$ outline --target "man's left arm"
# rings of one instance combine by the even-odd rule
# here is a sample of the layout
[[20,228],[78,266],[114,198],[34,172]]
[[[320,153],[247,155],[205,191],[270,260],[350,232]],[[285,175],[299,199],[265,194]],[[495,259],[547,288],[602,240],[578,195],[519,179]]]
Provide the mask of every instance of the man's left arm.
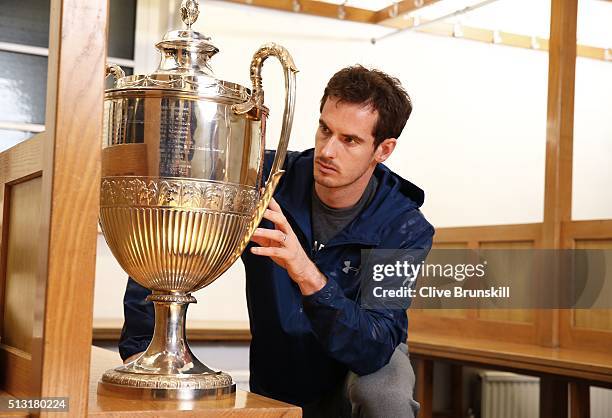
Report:
[[[275,223],[276,230],[258,228],[252,239],[262,247],[252,247],[251,251],[257,255],[270,256],[277,264],[286,269],[290,277],[296,282],[304,296],[303,301],[305,313],[309,317],[313,331],[330,356],[344,364],[352,371],[360,375],[371,374],[387,364],[394,350],[406,337],[407,321],[406,312],[402,309],[364,309],[355,301],[345,296],[337,282],[324,276],[307,256],[277,203],[273,200],[263,217]],[[430,250],[432,244],[433,228],[425,222],[426,227],[415,235],[413,239],[398,244],[398,248]]]

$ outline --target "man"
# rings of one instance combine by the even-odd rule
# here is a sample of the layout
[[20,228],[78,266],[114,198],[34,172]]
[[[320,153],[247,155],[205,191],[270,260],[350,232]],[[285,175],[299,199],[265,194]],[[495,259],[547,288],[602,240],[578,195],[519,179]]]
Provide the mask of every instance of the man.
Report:
[[[321,112],[314,150],[288,154],[284,175],[260,225],[243,255],[247,281],[247,297],[252,337],[250,353],[250,387],[253,392],[302,406],[306,416],[414,417],[419,406],[412,398],[414,375],[406,351],[407,317],[404,309],[363,309],[359,302],[361,249],[430,249],[434,230],[419,210],[424,198],[423,191],[380,164],[390,156],[412,110],[409,97],[398,81],[382,72],[355,66],[342,69],[328,83],[321,101]],[[120,344],[121,355],[124,359],[145,349],[152,332],[152,309],[143,302],[148,291],[130,280],[124,301],[126,320]],[[264,175],[268,176],[274,155],[266,152]]]

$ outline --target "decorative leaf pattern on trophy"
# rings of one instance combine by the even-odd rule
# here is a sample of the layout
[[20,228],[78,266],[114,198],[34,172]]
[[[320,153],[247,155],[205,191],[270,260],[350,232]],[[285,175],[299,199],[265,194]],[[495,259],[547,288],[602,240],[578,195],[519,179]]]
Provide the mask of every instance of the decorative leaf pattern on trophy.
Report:
[[236,211],[236,199],[238,192],[236,188],[229,185],[225,185],[224,190],[224,203],[223,207],[224,211],[229,211],[233,212]]
[[219,211],[223,209],[223,195],[222,190],[220,186],[215,184],[210,184],[206,187],[205,196],[205,204],[204,206],[208,209],[213,210],[217,210]]
[[175,207],[180,205],[179,199],[180,197],[180,184],[172,181],[161,181],[160,183],[159,200],[159,205],[164,206],[168,206]]
[[183,207],[196,208],[201,206],[201,193],[200,191],[201,187],[197,183],[191,182],[186,182],[182,184],[181,206]]
[[100,206],[113,205],[116,203],[116,196],[115,191],[110,181],[104,178],[101,184],[100,197]]
[[115,178],[111,177],[102,179],[100,194],[100,207],[146,207],[199,208],[205,210],[232,212],[250,216],[257,203],[259,195],[254,188],[241,185],[189,180],[164,180],[156,178]]
[[240,203],[237,210],[241,213],[252,213],[253,210],[258,198],[257,193],[255,189],[247,190],[249,189],[243,189],[240,193]]
[[157,204],[157,197],[159,193],[158,187],[158,183],[152,179],[147,182],[142,181],[140,191],[139,193],[141,204],[146,206],[151,205]]
[[139,204],[139,191],[141,184],[140,180],[132,179],[124,182],[122,189],[123,193],[122,198],[125,204],[130,205],[135,205]]

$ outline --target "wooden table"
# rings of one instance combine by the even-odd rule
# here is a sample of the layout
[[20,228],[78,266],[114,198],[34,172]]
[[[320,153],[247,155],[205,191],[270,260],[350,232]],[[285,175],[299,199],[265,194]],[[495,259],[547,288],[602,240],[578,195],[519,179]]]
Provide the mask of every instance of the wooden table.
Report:
[[[598,386],[612,388],[612,353],[585,351],[544,347],[526,344],[517,344],[486,340],[471,339],[463,337],[449,337],[417,332],[410,332],[408,340],[410,356],[417,361],[417,400],[422,403],[421,418],[431,418],[432,414],[433,361],[438,360],[461,366],[466,365],[490,369],[508,371],[540,377],[540,418],[552,418],[567,417],[569,410],[571,418],[590,418],[590,407],[589,386]],[[459,379],[453,379],[452,385],[460,383]],[[453,391],[458,391],[458,387],[453,387]],[[568,396],[572,401],[567,402]]]
[[115,367],[121,364],[121,359],[117,353],[92,346],[92,355],[91,359],[88,416],[117,417],[172,417],[176,416],[187,417],[254,417],[271,418],[282,417],[286,418],[301,417],[301,408],[267,398],[248,392],[237,390],[235,397],[224,400],[184,401],[153,401],[131,400],[97,395],[97,384],[101,376],[107,369]]

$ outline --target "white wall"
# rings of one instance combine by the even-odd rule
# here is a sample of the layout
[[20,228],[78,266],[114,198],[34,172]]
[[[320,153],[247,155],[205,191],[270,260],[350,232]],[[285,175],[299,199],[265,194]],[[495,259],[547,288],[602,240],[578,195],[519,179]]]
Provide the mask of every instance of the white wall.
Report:
[[[320,96],[329,77],[341,67],[357,63],[376,67],[398,77],[412,96],[414,111],[389,163],[390,167],[426,190],[425,214],[436,227],[542,222],[543,200],[548,58],[547,53],[407,32],[372,46],[368,39],[386,33],[387,29],[369,25],[274,11],[208,0],[202,2],[202,11],[196,29],[209,35],[222,51],[211,61],[218,78],[249,85],[248,66],[253,52],[264,42],[274,41],[288,47],[299,69],[296,114],[290,148],[296,150],[312,147],[317,123]],[[612,116],[612,63],[579,59],[577,68],[573,213],[575,219],[612,218]],[[226,275],[198,294],[199,304],[190,307],[190,318],[236,320],[247,320],[242,267],[238,262]],[[95,318],[122,318],[121,303],[125,278],[100,237],[96,283]],[[283,85],[281,67],[271,59],[264,66],[264,86],[271,115],[268,146],[273,148],[277,144],[283,103]],[[522,9],[518,7],[516,18],[521,18]]]

